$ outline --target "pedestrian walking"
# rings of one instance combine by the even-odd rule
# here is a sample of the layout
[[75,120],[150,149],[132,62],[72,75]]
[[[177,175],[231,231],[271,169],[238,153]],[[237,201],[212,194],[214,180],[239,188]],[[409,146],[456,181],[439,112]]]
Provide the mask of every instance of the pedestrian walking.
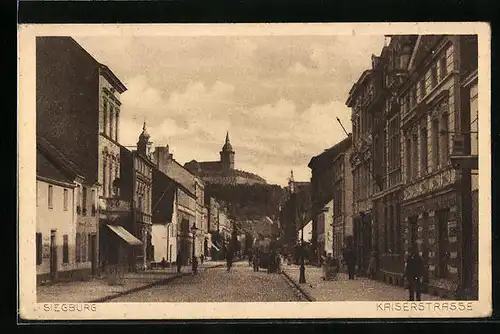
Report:
[[349,280],[354,280],[355,276],[356,256],[355,252],[352,246],[348,246],[345,250],[344,255],[344,259],[346,263],[348,271],[348,274]]
[[403,278],[406,278],[408,284],[409,294],[409,300],[414,301],[416,296],[417,301],[421,301],[421,282],[423,275],[424,270],[423,261],[419,254],[418,247],[416,244],[413,244],[410,250],[410,253],[407,259],[406,265]]
[[192,262],[193,260],[192,265],[192,270],[193,275],[195,275],[199,272],[197,272],[198,266],[198,260],[196,256],[194,258],[193,256]]
[[200,256],[200,261],[202,265],[204,261],[204,256],[202,253]]
[[257,253],[256,252],[253,256],[252,260],[253,264],[253,268],[254,272],[258,272],[259,270],[259,254]]
[[231,266],[232,266],[233,256],[232,252],[227,252],[226,259],[227,272],[230,272]]
[[177,273],[180,273],[181,272],[182,264],[182,259],[180,251],[177,251],[176,261],[177,269]]

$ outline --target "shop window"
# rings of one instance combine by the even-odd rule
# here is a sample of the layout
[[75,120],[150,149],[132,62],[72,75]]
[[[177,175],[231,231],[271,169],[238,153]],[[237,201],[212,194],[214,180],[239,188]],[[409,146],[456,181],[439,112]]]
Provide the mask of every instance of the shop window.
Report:
[[66,264],[69,263],[69,252],[68,235],[66,234],[64,235],[63,236],[63,257],[62,262]]
[[42,253],[43,249],[42,238],[42,233],[36,233],[36,264],[38,265],[42,264]]

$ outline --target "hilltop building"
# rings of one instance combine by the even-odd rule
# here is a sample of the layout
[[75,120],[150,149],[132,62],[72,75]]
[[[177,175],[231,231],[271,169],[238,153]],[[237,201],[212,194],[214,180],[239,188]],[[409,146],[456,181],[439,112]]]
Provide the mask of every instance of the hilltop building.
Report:
[[229,139],[229,135],[227,132],[225,142],[220,153],[220,161],[209,161],[199,162],[195,160],[192,160],[184,165],[190,172],[198,176],[207,184],[221,184],[226,185],[249,184],[266,184],[265,179],[255,174],[241,170],[235,169],[235,153]]

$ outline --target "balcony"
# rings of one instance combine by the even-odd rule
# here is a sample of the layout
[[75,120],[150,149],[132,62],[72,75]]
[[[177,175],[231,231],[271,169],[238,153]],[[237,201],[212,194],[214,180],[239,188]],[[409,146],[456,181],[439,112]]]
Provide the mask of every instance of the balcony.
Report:
[[100,218],[105,219],[114,220],[126,215],[130,214],[131,210],[130,209],[130,202],[122,199],[116,198],[99,198],[99,206]]

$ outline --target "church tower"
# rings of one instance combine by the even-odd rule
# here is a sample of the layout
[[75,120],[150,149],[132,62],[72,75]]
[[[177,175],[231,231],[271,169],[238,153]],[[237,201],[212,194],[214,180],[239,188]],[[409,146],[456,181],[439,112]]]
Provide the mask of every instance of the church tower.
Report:
[[234,169],[234,157],[235,153],[230,143],[229,136],[228,132],[227,131],[225,143],[220,152],[220,161],[222,166],[225,171]]
[[150,153],[151,145],[152,143],[149,141],[150,137],[146,129],[146,122],[144,122],[143,129],[142,133],[140,134],[139,139],[137,143],[137,152],[142,155],[148,157],[149,157]]

